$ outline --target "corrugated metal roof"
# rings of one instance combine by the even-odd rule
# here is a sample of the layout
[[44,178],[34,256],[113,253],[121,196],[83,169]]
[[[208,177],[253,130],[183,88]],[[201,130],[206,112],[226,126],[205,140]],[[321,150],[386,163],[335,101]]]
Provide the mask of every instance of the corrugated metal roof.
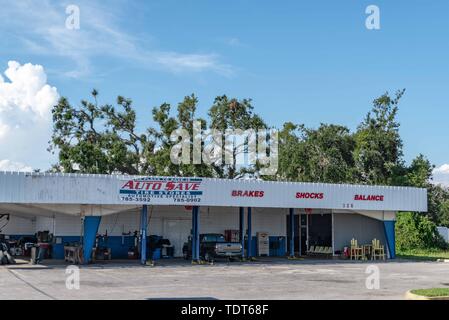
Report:
[[[0,172],[0,203],[88,204],[111,204],[115,205],[140,203],[145,204],[170,205],[244,206],[261,207],[344,209],[365,210],[427,211],[427,189],[406,187],[315,183],[264,181],[243,179],[239,180],[191,177],[156,177],[120,175],[77,174],[69,173],[44,173]],[[128,181],[134,182],[125,186]]]

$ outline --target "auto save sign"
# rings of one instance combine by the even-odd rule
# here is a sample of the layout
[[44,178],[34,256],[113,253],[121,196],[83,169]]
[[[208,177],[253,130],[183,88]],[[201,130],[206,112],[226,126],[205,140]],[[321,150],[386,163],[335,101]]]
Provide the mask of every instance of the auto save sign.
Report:
[[203,179],[199,178],[164,177],[145,177],[129,180],[121,181],[121,186],[119,192],[121,201],[126,202],[152,203],[157,204],[182,204],[197,203],[201,202],[203,194]]

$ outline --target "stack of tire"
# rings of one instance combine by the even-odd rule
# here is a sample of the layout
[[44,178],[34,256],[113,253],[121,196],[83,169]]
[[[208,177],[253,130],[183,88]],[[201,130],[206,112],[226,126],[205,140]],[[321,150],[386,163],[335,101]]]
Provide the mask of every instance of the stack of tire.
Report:
[[15,264],[15,261],[8,251],[8,246],[4,243],[0,243],[0,265],[11,264]]

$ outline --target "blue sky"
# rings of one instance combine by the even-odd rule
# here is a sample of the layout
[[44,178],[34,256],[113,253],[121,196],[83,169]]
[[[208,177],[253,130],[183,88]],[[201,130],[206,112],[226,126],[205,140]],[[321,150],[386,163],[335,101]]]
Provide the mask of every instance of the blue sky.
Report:
[[[271,124],[280,126],[287,120],[313,127],[322,122],[343,124],[354,130],[370,108],[372,100],[386,91],[393,92],[403,87],[407,90],[400,107],[399,117],[404,145],[405,158],[408,162],[419,153],[425,154],[437,167],[449,163],[448,89],[449,81],[449,2],[445,0],[423,1],[412,0],[380,1],[268,1],[244,0],[216,1],[206,0],[184,1],[112,1],[60,1],[0,1],[2,9],[0,16],[0,68],[2,72],[8,68],[8,61],[43,66],[49,85],[57,89],[58,95],[67,97],[75,104],[95,87],[100,91],[102,102],[113,102],[118,94],[132,98],[139,113],[139,124],[143,127],[151,123],[150,108],[166,101],[175,106],[186,94],[195,93],[200,99],[200,115],[204,114],[217,95],[225,94],[240,98],[252,98],[256,111]],[[372,3],[380,8],[381,30],[368,30],[365,26],[365,9]],[[65,8],[69,3],[80,7],[80,30],[65,29]],[[27,155],[8,154],[0,148],[0,160],[7,159],[34,167],[43,167],[48,155],[44,154],[37,160],[19,158]],[[441,168],[440,179],[449,181],[449,166]]]

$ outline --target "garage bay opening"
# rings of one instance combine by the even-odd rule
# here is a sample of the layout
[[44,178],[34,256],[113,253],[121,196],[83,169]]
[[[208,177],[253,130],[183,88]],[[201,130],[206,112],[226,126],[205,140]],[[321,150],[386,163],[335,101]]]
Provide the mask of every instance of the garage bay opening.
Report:
[[[317,257],[326,255],[329,256],[333,256],[332,229],[332,213],[311,213],[306,210],[306,212],[294,215],[294,247],[295,255],[304,256],[313,256]],[[287,233],[287,251],[290,252],[291,228],[289,215],[286,217]]]

